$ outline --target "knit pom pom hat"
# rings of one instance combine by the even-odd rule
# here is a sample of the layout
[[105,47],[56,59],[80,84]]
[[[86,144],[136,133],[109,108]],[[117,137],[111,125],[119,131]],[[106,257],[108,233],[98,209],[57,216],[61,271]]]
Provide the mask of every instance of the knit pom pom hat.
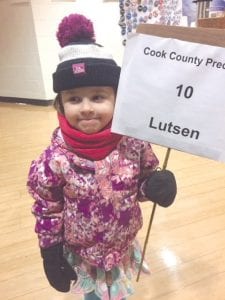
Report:
[[101,45],[95,43],[95,36],[92,22],[82,15],[76,14],[71,14],[70,16],[64,17],[59,25],[57,33],[57,38],[61,47],[62,47],[59,53],[59,58],[60,62],[57,67],[56,71],[53,75],[53,90],[57,93],[64,90],[67,90],[79,87],[92,86],[111,86],[117,88],[120,74],[120,68],[113,59],[111,54],[107,53]]

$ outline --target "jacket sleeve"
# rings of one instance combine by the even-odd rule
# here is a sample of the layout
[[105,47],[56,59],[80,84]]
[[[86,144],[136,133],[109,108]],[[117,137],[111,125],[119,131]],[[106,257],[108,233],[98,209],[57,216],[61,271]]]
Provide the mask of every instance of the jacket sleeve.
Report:
[[140,168],[141,170],[139,184],[139,194],[138,192],[139,201],[145,201],[147,200],[146,197],[144,190],[144,188],[145,182],[149,175],[158,167],[159,163],[159,161],[152,149],[151,144],[146,142],[143,142],[141,154]]
[[29,192],[35,201],[32,207],[32,212],[36,219],[35,231],[38,235],[40,248],[46,248],[63,241],[63,210],[64,202],[63,193],[64,179],[61,173],[61,169],[59,163],[48,148],[40,157],[39,159],[31,163],[27,184]]

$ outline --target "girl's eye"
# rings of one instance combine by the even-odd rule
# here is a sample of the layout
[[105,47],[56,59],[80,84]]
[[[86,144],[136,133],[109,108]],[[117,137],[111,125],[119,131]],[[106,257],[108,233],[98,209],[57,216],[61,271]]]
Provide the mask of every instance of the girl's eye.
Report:
[[81,98],[77,97],[72,97],[68,100],[72,103],[75,103],[76,104],[81,102],[83,100]]
[[104,95],[97,94],[99,95],[95,95],[93,98],[93,101],[98,102],[100,102],[105,98]]

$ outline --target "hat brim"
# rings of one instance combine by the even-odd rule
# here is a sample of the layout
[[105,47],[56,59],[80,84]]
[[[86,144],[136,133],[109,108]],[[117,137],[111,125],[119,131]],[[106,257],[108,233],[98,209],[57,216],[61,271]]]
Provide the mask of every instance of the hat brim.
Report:
[[83,71],[79,73],[75,73],[72,67],[73,64],[70,60],[70,63],[66,65],[64,63],[63,67],[58,67],[56,71],[53,75],[53,88],[54,92],[59,93],[60,91],[67,90],[80,87],[89,86],[107,86],[118,87],[119,80],[121,68],[115,64],[100,63],[96,64],[91,64],[85,63],[85,67]]

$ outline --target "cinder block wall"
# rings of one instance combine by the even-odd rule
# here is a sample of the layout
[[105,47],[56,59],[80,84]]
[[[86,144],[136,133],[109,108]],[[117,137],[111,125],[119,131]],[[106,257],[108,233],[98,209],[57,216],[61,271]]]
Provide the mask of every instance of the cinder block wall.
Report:
[[29,1],[20,1],[2,0],[0,3],[0,60],[0,96],[30,98],[45,99],[46,95],[45,94],[39,55],[38,50],[31,4]]

